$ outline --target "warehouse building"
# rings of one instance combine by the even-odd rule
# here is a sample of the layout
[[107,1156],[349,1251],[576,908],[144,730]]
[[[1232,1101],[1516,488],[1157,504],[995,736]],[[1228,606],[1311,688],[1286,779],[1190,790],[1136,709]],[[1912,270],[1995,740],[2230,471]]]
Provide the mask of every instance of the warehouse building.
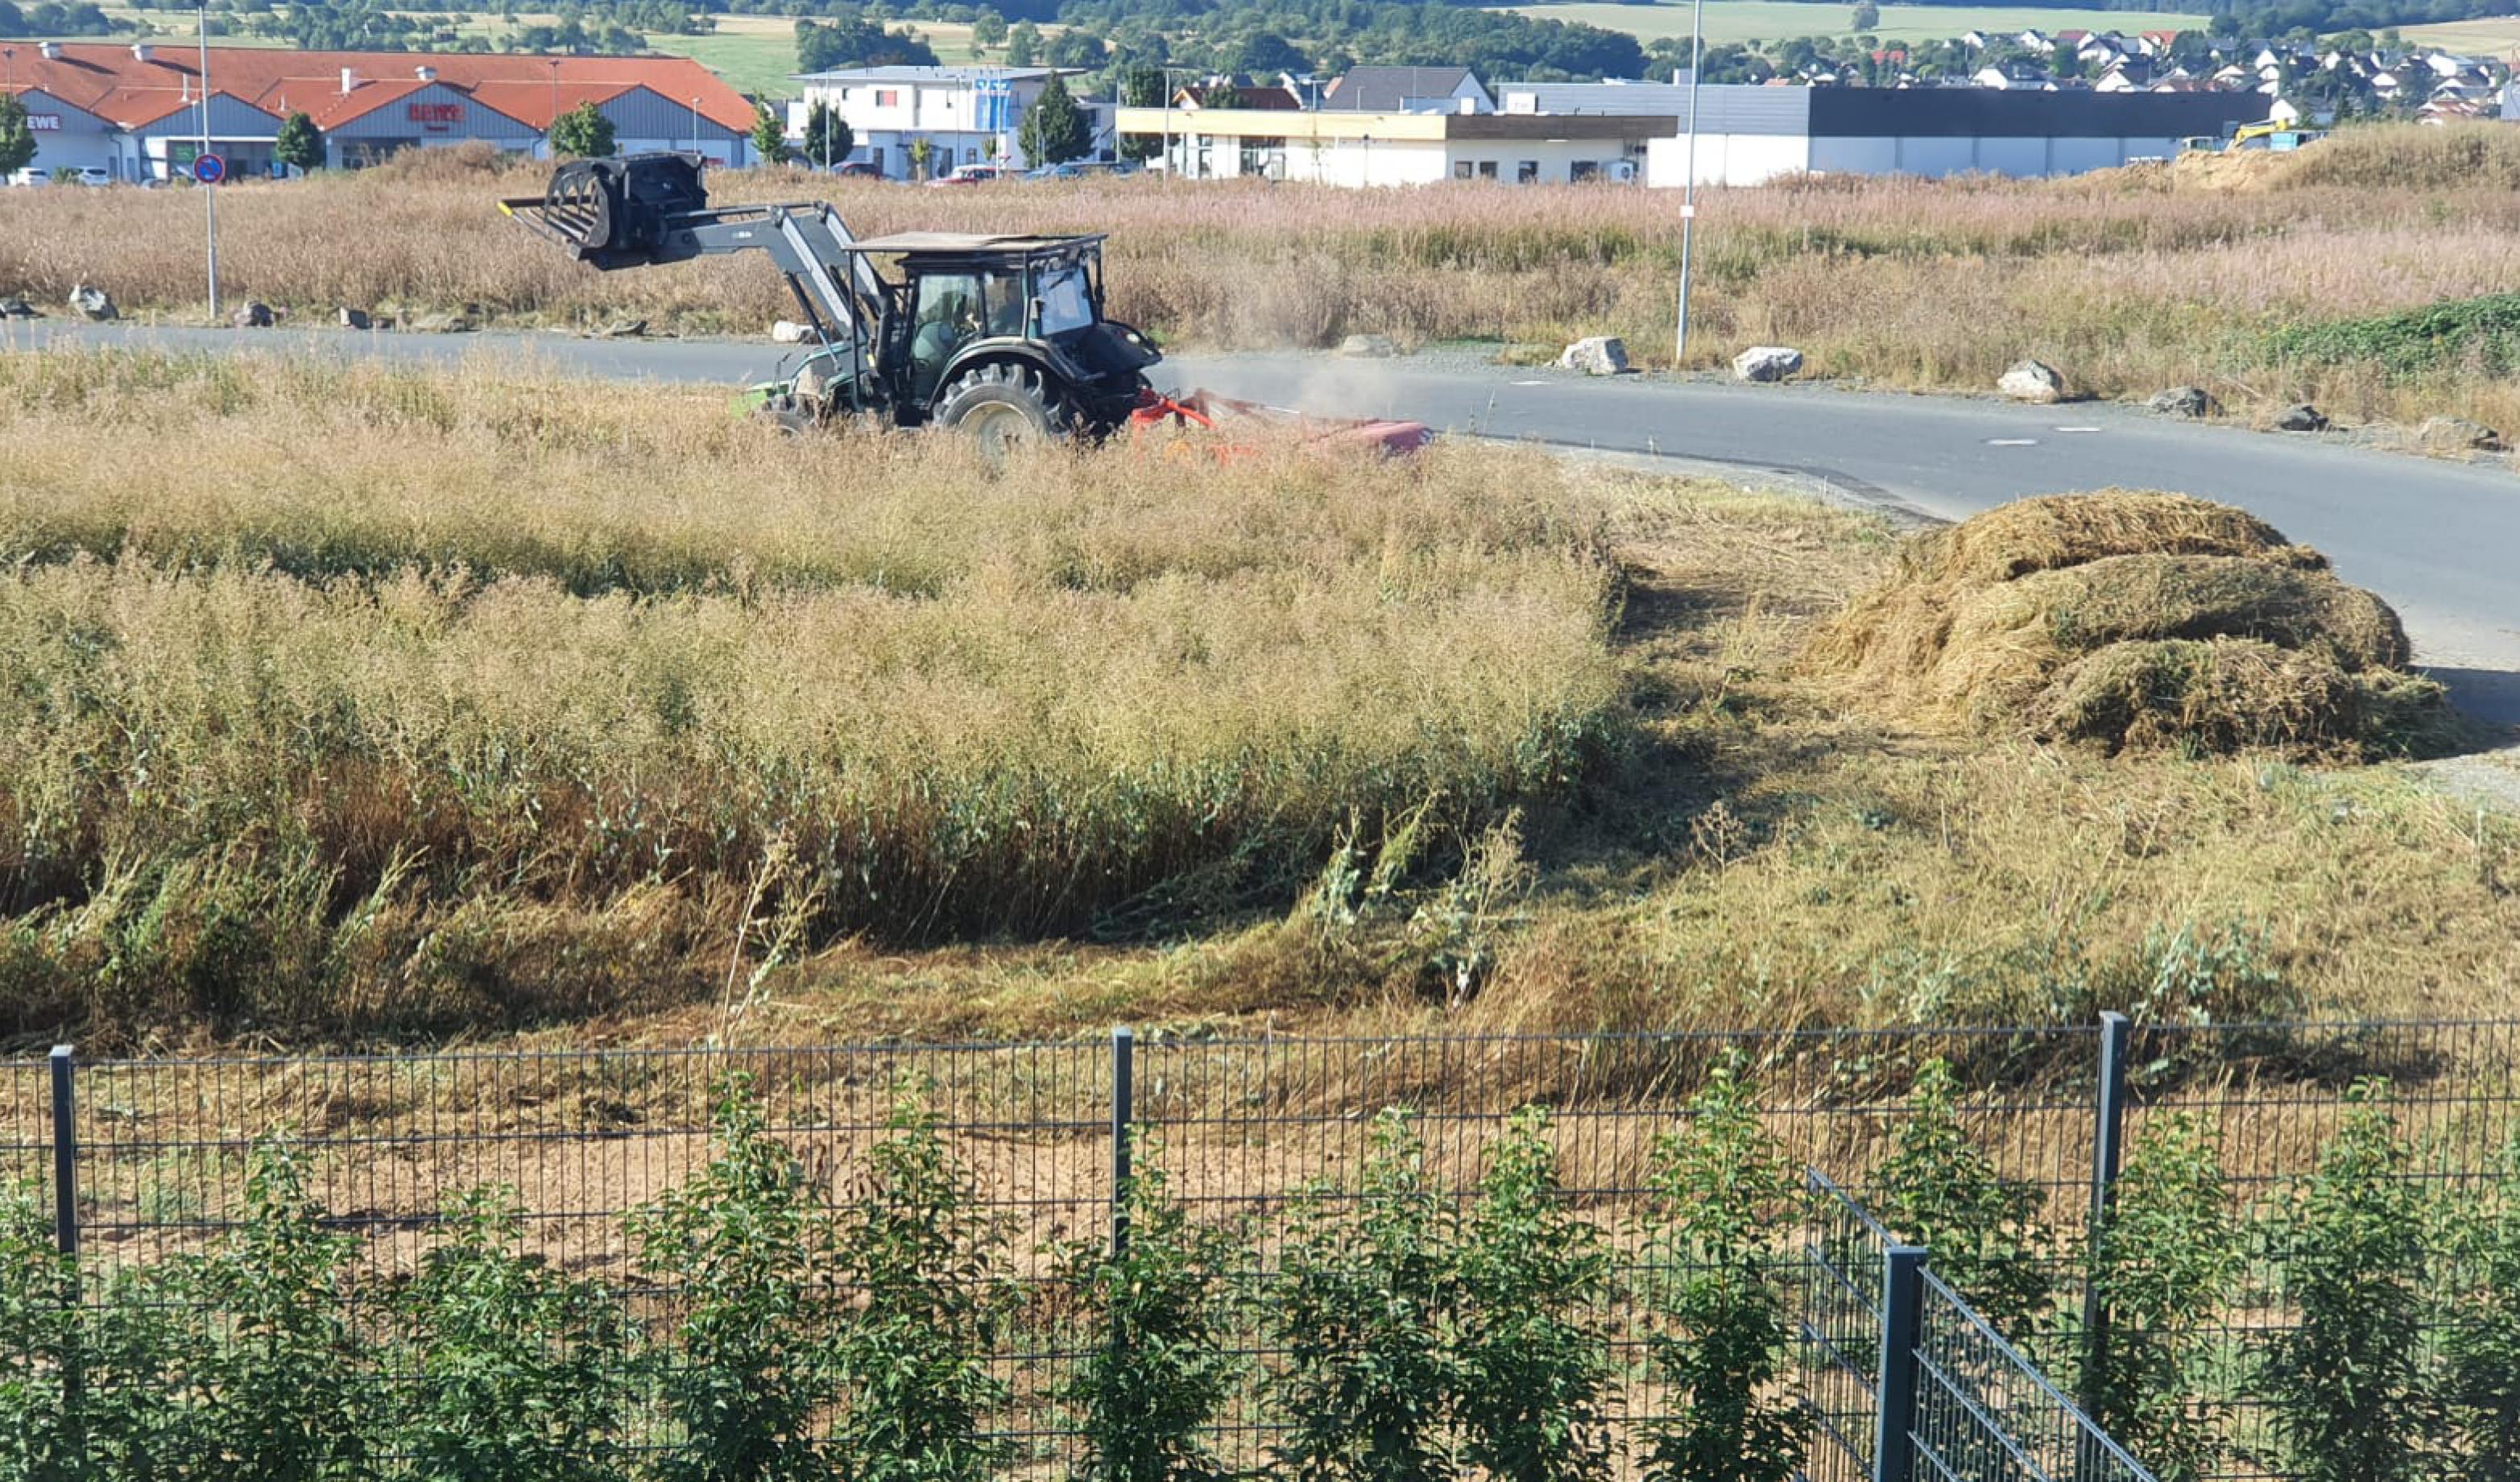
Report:
[[1166,166],[1184,178],[1257,177],[1356,187],[1423,185],[1449,180],[1529,183],[1634,182],[1642,170],[1651,141],[1674,130],[1672,118],[1652,116],[1516,116],[1493,112],[1291,112],[1274,110],[1124,108],[1118,111],[1119,133],[1159,140]]
[[[1975,173],[2022,177],[2067,175],[2178,154],[2186,137],[2222,135],[2266,117],[2273,100],[2257,92],[2104,93],[2093,91],[2014,91],[1968,87],[1870,88],[1707,85],[1699,90],[1694,171],[1699,184],[1753,186],[1795,174],[1903,174],[1932,177]],[[1679,187],[1688,177],[1688,141],[1680,128],[1687,89],[1670,89],[1680,96],[1670,131],[1649,146],[1646,178],[1651,185]]]
[[749,163],[753,106],[714,74],[691,59],[210,49],[206,121],[198,49],[179,46],[13,42],[0,51],[0,88],[24,102],[39,145],[34,168],[99,167],[115,180],[162,180],[189,170],[206,133],[236,178],[270,173],[278,131],[291,112],[306,112],[323,138],[327,165],[351,169],[411,150],[483,141],[505,150],[545,156],[554,118],[587,103],[612,122],[620,150],[670,149],[699,153],[718,164]]

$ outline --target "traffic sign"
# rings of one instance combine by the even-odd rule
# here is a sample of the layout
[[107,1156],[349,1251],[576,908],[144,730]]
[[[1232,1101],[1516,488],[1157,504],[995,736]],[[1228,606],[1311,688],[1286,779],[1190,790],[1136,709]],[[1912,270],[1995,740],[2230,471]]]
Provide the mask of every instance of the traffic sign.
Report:
[[206,185],[213,185],[223,180],[226,174],[226,165],[222,157],[214,153],[205,153],[198,156],[193,161],[192,172],[197,182]]

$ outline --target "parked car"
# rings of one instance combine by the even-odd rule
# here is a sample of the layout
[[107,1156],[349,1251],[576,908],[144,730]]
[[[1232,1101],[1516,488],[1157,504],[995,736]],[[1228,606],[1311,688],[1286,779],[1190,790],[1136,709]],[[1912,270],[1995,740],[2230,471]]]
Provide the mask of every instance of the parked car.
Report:
[[1014,173],[1005,166],[981,163],[961,165],[949,174],[929,181],[930,186],[969,186],[1012,178]]
[[848,161],[835,166],[832,173],[841,177],[882,179],[887,178],[879,166],[870,161]]
[[[35,165],[15,172],[7,177],[7,183],[14,186],[32,187],[61,183],[94,186],[103,186],[112,183],[112,175],[101,166],[69,167],[51,167]],[[56,179],[56,168],[61,170],[62,178]]]
[[1094,178],[1116,178],[1136,173],[1137,166],[1131,161],[1071,160],[1037,167],[1024,173],[1023,179],[1034,181],[1072,180]]

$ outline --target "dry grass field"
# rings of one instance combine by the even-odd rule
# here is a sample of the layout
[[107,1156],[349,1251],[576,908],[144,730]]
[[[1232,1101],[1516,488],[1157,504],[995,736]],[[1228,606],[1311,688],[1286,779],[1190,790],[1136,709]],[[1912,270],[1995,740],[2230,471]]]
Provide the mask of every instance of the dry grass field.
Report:
[[1044,459],[997,477],[940,439],[820,439],[796,448],[704,393],[598,404],[560,384],[463,382],[275,363],[23,356],[0,360],[0,543],[10,551],[0,624],[13,681],[0,709],[11,928],[0,943],[0,1001],[21,1025],[62,1017],[452,1023],[684,997],[747,950],[766,958],[861,934],[893,944],[1072,932],[1284,894],[1349,832],[1409,827],[1433,858],[1518,802],[1555,794],[1615,738],[1618,683],[1603,642],[1613,577],[1585,500],[1553,498],[1545,462],[1456,456],[1347,468],[1293,451],[1207,477],[1141,449]]
[[[2205,383],[2240,413],[2306,398],[2348,420],[2455,412],[2505,429],[2520,428],[2520,402],[2498,360],[2447,344],[2410,364],[2287,351],[2280,333],[2499,293],[2520,278],[2520,141],[2501,129],[2358,132],[2298,156],[2138,168],[2054,182],[1844,180],[1717,194],[1703,208],[1699,368],[1757,341],[1801,345],[1814,373],[1896,387],[1983,389],[2023,354],[2049,360],[2085,394],[2140,396],[2177,383]],[[1362,331],[1418,342],[1467,338],[1552,346],[1580,333],[1619,333],[1648,365],[1666,351],[1678,241],[1672,201],[1660,193],[1584,187],[1374,192],[1148,180],[942,192],[760,172],[718,177],[731,200],[832,193],[856,227],[1110,231],[1111,311],[1172,341],[1211,346],[1322,345]],[[338,304],[418,311],[472,307],[490,320],[564,327],[637,314],[660,330],[755,334],[788,308],[766,264],[739,259],[607,276],[576,266],[495,212],[497,196],[539,189],[541,172],[457,152],[364,174],[230,190],[221,215],[227,291],[327,318]],[[76,281],[100,283],[138,313],[199,313],[199,206],[181,192],[37,193],[0,214],[0,289],[57,304]]]
[[464,378],[261,360],[0,355],[0,633],[14,680],[0,696],[0,1011],[13,1035],[73,1033],[94,1049],[242,1036],[283,1045],[544,1033],[599,1041],[1064,1035],[1102,1025],[1559,1028],[2081,1021],[2103,1006],[2155,1014],[2472,1010],[2520,966],[2520,826],[2443,797],[2393,765],[2302,767],[2275,753],[2109,755],[1889,712],[1804,657],[1813,632],[1890,566],[1896,541],[1879,521],[1800,502],[1467,446],[1398,464],[1330,464],[1289,449],[1225,468],[1138,446],[1032,459],[995,477],[951,444],[918,436],[781,439],[690,391],[601,399],[482,365]]

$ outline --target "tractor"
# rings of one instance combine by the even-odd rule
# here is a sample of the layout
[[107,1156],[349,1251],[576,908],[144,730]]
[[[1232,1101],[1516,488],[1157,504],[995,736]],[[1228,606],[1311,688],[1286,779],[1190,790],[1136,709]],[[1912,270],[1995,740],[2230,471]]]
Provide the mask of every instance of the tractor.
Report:
[[[999,236],[921,232],[859,240],[828,202],[710,206],[697,156],[650,153],[568,162],[557,168],[543,196],[503,200],[501,210],[570,250],[577,259],[606,272],[749,251],[768,252],[800,307],[810,351],[791,378],[753,388],[748,403],[791,429],[869,418],[883,426],[952,427],[973,436],[993,458],[1024,440],[1102,437],[1170,402],[1153,394],[1144,374],[1162,357],[1144,335],[1102,315],[1102,236]],[[892,277],[878,270],[877,258],[890,259]]]

